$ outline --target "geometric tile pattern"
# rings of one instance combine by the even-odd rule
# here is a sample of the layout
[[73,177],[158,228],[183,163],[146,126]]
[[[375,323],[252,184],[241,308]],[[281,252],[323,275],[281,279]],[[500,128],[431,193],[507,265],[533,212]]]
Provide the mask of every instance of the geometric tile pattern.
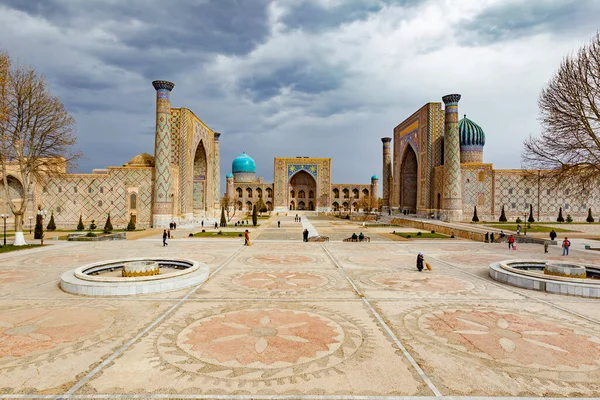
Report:
[[171,170],[171,135],[170,122],[171,112],[169,95],[173,85],[162,84],[160,81],[155,85],[156,91],[156,124],[155,147],[155,172],[153,214],[171,214],[172,189]]

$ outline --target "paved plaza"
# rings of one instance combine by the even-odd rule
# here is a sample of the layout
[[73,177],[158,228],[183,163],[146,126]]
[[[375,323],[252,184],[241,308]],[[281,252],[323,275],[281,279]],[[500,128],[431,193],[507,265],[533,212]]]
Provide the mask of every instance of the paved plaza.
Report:
[[[183,231],[164,248],[159,238],[97,243],[54,242],[43,248],[0,255],[0,398],[99,398],[320,399],[383,399],[455,397],[597,397],[600,392],[600,310],[598,300],[547,294],[498,284],[487,276],[489,263],[512,258],[564,259],[555,245],[546,256],[541,245],[520,244],[517,251],[509,251],[504,244],[489,244],[460,240],[392,241],[388,229],[363,228],[371,243],[343,243],[340,239],[363,229],[359,224],[315,218],[306,222],[333,241],[322,243],[303,243],[300,238],[304,225],[284,216],[278,229],[275,217],[254,232],[254,245],[246,248],[240,239],[187,239]],[[57,283],[62,272],[89,263],[115,258],[171,256],[204,262],[210,266],[210,279],[203,284],[186,290],[134,297],[98,298],[75,296],[62,292]],[[573,250],[568,260],[600,265],[600,259],[593,251]],[[417,272],[414,259],[421,250],[434,270]]]

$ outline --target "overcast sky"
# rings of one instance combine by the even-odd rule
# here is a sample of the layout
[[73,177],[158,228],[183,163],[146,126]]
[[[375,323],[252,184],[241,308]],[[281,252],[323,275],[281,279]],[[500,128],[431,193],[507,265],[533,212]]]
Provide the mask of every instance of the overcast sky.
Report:
[[158,78],[175,82],[171,106],[189,108],[221,136],[221,175],[231,171],[231,161],[243,150],[257,161],[257,174],[272,182],[274,156],[332,157],[334,183],[368,183],[372,174],[382,175],[381,136],[392,136],[393,128],[427,102],[440,100],[447,93],[462,93],[458,111],[482,126],[487,136],[483,159],[501,169],[519,168],[522,143],[526,137],[539,132],[537,97],[564,57],[588,41],[600,26],[600,0],[583,0],[189,0],[0,0],[0,48],[7,50],[15,62],[31,64],[48,79],[53,92],[61,97],[77,121],[78,147],[85,155],[77,170],[83,172],[127,162],[132,156],[144,152],[153,153],[155,93],[150,82]]

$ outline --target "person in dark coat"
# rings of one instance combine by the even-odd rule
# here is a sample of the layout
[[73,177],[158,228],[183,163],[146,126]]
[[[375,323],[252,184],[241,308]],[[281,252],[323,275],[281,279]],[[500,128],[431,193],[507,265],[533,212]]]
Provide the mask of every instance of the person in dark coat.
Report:
[[309,233],[308,229],[305,229],[303,232],[303,240],[304,242],[308,242],[308,237]]
[[167,235],[167,230],[165,229],[163,233],[163,237],[162,235],[163,241],[163,247],[166,246],[168,246],[167,240],[168,234]]
[[490,233],[486,232],[484,241],[486,242],[484,243],[488,243],[489,241],[489,234]]
[[419,252],[418,257],[417,255],[416,265],[419,272],[423,272],[422,271],[424,267],[424,256],[422,252]]
[[490,243],[494,243],[494,234],[493,231],[490,235]]

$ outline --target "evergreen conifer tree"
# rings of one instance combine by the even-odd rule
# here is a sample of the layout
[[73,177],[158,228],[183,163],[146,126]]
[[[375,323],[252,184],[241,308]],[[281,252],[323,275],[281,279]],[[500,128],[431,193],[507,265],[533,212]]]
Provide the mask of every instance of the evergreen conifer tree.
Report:
[[593,223],[595,220],[592,215],[592,212],[590,207],[588,211],[588,217],[587,215],[586,221],[589,223]]
[[534,223],[535,221],[535,220],[533,216],[533,206],[534,205],[530,204],[530,211],[528,219],[529,224],[530,223]]
[[80,215],[79,221],[76,229],[79,231],[81,231],[85,229],[85,227],[82,220],[82,215]]
[[52,231],[56,230],[56,227],[53,214],[53,210],[51,213],[51,217],[49,222],[46,228],[47,230]]
[[110,218],[110,213],[108,213],[107,219],[105,225],[103,229],[103,232],[107,234],[112,232],[113,228]]
[[565,220],[562,214],[562,207],[560,207],[559,210],[558,219],[557,217],[557,222],[561,223],[565,222]]
[[477,215],[477,209],[475,205],[474,209],[474,213],[472,218],[472,222],[479,222],[479,219]]
[[221,212],[220,223],[221,227],[226,227],[227,224],[225,215],[225,211],[224,207],[222,207]]
[[135,231],[136,227],[134,222],[133,219],[133,214],[130,214],[130,219],[126,229],[128,231]]
[[257,208],[255,204],[253,207],[252,216],[252,220],[253,226],[256,226],[257,224]]
[[504,204],[502,207],[501,214],[499,220],[499,222],[507,222],[507,219],[505,213]]

